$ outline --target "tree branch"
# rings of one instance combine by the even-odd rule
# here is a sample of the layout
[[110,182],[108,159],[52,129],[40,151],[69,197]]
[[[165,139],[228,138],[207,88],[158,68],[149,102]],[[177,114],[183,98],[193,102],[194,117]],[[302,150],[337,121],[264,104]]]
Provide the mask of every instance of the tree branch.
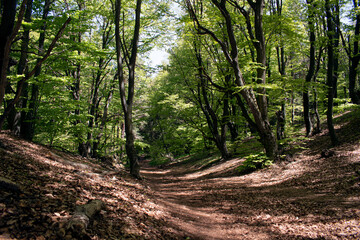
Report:
[[32,70],[32,71],[27,74],[19,81],[18,86],[15,97],[14,98],[8,105],[5,110],[3,114],[0,118],[0,131],[6,118],[15,104],[19,101],[24,83],[33,76],[38,68],[40,68],[44,61],[49,57],[57,42],[62,35],[66,27],[69,23],[71,20],[70,16],[60,29],[51,43],[46,53],[43,58],[38,61],[36,65]]

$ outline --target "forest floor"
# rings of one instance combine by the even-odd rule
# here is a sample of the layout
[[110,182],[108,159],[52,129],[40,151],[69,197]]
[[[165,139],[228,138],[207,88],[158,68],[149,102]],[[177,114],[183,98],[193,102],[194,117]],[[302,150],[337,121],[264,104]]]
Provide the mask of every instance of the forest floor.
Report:
[[0,239],[77,239],[72,232],[66,231],[66,222],[74,212],[77,205],[86,204],[89,200],[96,199],[102,200],[106,206],[90,224],[82,239],[360,239],[360,121],[359,112],[349,112],[336,118],[336,129],[341,145],[331,149],[335,154],[325,158],[320,155],[321,151],[330,147],[330,143],[326,130],[314,137],[295,143],[300,147],[284,160],[278,162],[267,168],[239,177],[234,170],[245,159],[237,158],[227,161],[222,161],[204,167],[192,162],[170,164],[162,168],[150,167],[147,161],[142,162],[142,174],[146,179],[141,181],[133,179],[124,169],[112,169],[92,159],[87,159],[19,139],[5,132],[0,135],[0,177],[10,180],[21,190],[0,186]]

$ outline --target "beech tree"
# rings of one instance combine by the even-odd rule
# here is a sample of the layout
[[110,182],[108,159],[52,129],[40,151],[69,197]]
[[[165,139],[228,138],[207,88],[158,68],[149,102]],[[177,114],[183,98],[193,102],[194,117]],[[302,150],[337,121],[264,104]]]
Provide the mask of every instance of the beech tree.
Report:
[[255,89],[248,84],[243,75],[239,62],[238,55],[239,53],[237,41],[234,33],[233,22],[231,15],[227,8],[228,2],[227,0],[212,0],[213,5],[219,10],[225,22],[225,25],[230,45],[229,46],[219,39],[217,35],[211,30],[203,25],[198,18],[194,9],[194,4],[188,0],[186,2],[189,13],[195,24],[195,27],[200,34],[206,34],[212,37],[221,47],[226,59],[232,67],[235,75],[235,82],[241,95],[245,100],[250,109],[260,136],[260,140],[264,146],[267,156],[271,158],[275,158],[277,154],[277,142],[269,123],[266,92],[264,86],[261,86],[266,83],[266,53],[265,42],[262,19],[264,6],[264,0],[258,0],[254,2],[250,0],[248,2],[252,11],[254,12],[254,28],[255,33],[253,33],[252,26],[249,21],[250,19],[246,10],[234,1],[230,2],[233,4],[244,14],[247,22],[247,28],[251,37],[256,53],[256,61],[258,65],[256,72],[256,83],[260,86]]
[[358,79],[358,68],[360,60],[359,38],[360,32],[360,14],[358,10],[360,6],[360,1],[356,0],[353,0],[353,7],[351,17],[355,24],[353,28],[353,34],[348,37],[348,42],[344,39],[342,39],[350,62],[349,67],[349,94],[352,102],[356,104],[360,104],[360,91],[359,89],[360,83]]
[[1,34],[0,41],[0,68],[1,66],[0,73],[0,105],[2,104],[5,93],[5,88],[7,84],[7,75],[8,67],[10,59],[10,54],[12,42],[16,36],[19,29],[25,11],[26,1],[23,1],[22,6],[20,13],[21,13],[18,18],[18,23],[15,29],[14,25],[16,13],[17,0],[12,0],[10,1],[3,1],[1,5],[1,19],[0,30]]
[[337,91],[337,82],[338,72],[337,74],[338,66],[338,55],[336,51],[336,47],[338,47],[339,41],[339,17],[340,12],[339,7],[339,3],[338,1],[334,4],[329,1],[331,0],[326,0],[325,5],[327,25],[327,32],[328,40],[327,49],[328,53],[327,72],[327,85],[328,89],[327,94],[328,101],[327,106],[327,124],[332,144],[337,146],[338,142],[333,124],[333,102],[334,96],[336,96],[335,92]]
[[[320,120],[326,117],[333,144],[338,143],[332,121],[333,115],[354,106],[348,102],[358,103],[359,27],[358,1],[354,0],[350,9],[344,7],[340,1],[245,0],[178,1],[177,14],[169,14],[170,0],[105,0],[97,1],[69,0],[65,1],[43,0],[27,0],[20,3],[13,1],[1,1],[1,37],[0,125],[27,139],[106,161],[126,161],[134,178],[140,178],[139,160],[148,155],[160,162],[187,154],[218,152],[224,160],[239,154],[239,141],[249,136],[258,138],[267,156],[275,160],[279,152],[278,146],[286,145],[300,126],[305,126],[305,133],[308,137],[320,131]],[[169,61],[157,67],[148,66],[148,52],[155,46],[168,48]],[[346,13],[354,21],[343,21]]]
[[[138,51],[138,46],[140,35],[140,17],[142,0],[136,0],[135,16],[135,20],[132,40],[130,45],[131,47],[129,50],[126,45],[120,34],[121,29],[120,26],[120,15],[122,8],[121,0],[116,0],[115,5],[115,30],[116,42],[117,70],[121,98],[121,102],[124,114],[126,139],[126,151],[130,166],[130,173],[135,177],[141,179],[137,153],[134,145],[135,139],[133,127],[133,110],[135,82],[135,70]],[[124,64],[126,64],[128,69],[128,90],[126,95],[124,68]]]
[[315,5],[312,0],[307,0],[308,23],[309,35],[310,44],[309,67],[306,77],[306,81],[304,86],[303,95],[303,103],[304,119],[306,130],[306,136],[309,136],[312,132],[313,127],[310,115],[310,109],[309,90],[309,86],[315,73],[315,52],[316,54],[315,45],[316,36],[315,34],[315,30],[314,15]]
[[[27,83],[24,87],[24,95],[28,95],[27,91],[31,93],[31,98],[27,96],[29,104],[28,105],[29,111],[23,111],[21,114],[21,118],[20,135],[24,138],[29,140],[33,140],[35,133],[35,123],[36,125],[35,119],[37,118],[37,114],[39,97],[39,85],[35,82],[29,86]],[[50,11],[50,7],[53,1],[49,0],[45,0],[43,7],[42,18],[43,23],[40,28],[41,30],[38,41],[38,54],[41,55],[44,53],[45,36],[47,28],[46,20]],[[38,67],[34,75],[35,78],[39,77],[41,73],[41,67]],[[22,108],[26,108],[25,103]],[[29,91],[30,86],[31,88],[31,92]]]

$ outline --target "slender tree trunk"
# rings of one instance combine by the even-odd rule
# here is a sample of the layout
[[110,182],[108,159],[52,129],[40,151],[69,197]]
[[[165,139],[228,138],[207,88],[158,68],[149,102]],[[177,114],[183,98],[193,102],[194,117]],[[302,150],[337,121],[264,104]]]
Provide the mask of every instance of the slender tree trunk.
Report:
[[11,37],[13,31],[15,19],[16,11],[17,0],[8,0],[3,2],[2,17],[0,27],[0,84],[0,107],[2,103],[5,93],[5,89],[7,84],[7,80],[6,76],[8,68],[10,49],[12,40]]
[[125,125],[126,141],[126,152],[129,160],[130,168],[130,174],[136,178],[141,179],[140,172],[140,168],[134,142],[135,138],[133,126],[132,113],[134,96],[135,78],[135,70],[138,47],[140,32],[140,20],[141,8],[142,0],[137,0],[136,3],[135,20],[135,24],[133,32],[133,37],[131,47],[131,54],[128,60],[128,92],[126,97],[125,88],[125,81],[123,65],[123,58],[121,54],[122,44],[120,34],[120,22],[121,0],[116,0],[115,7],[115,26],[116,48],[119,83],[121,101],[124,114]]
[[[29,103],[29,111],[25,114],[21,123],[20,134],[23,138],[31,141],[35,134],[35,125],[36,125],[35,121],[37,116],[37,112],[39,95],[39,88],[37,83],[33,83],[31,86],[31,97]],[[45,23],[41,26],[41,30],[39,38],[38,49],[38,53],[41,57],[44,51],[44,47],[46,30],[46,20],[48,16],[50,10],[51,0],[45,0],[42,19]],[[41,73],[41,66],[35,71],[34,77],[38,77]]]
[[313,131],[313,134],[317,134],[321,132],[321,124],[320,115],[318,111],[317,93],[317,91],[314,87],[313,93],[314,91],[314,98],[313,107],[316,120],[316,126]]
[[335,38],[335,32],[336,30],[333,23],[333,19],[334,17],[332,11],[331,12],[332,5],[329,0],[325,0],[326,13],[327,23],[328,47],[328,53],[327,76],[327,84],[328,90],[327,97],[328,95],[327,114],[327,124],[329,131],[330,136],[332,145],[337,145],[338,142],[333,124],[333,108],[334,88],[334,79],[335,75],[334,71],[336,56],[335,58],[334,47],[336,39]]
[[[94,140],[94,138],[92,129],[94,128],[94,125],[97,125],[97,118],[99,110],[99,106],[101,98],[100,99],[99,94],[100,86],[104,78],[103,70],[105,69],[109,60],[102,57],[100,57],[98,63],[98,69],[93,82],[91,98],[91,103],[89,113],[92,116],[89,118],[88,125],[89,129],[87,142],[88,150],[94,158],[97,156],[97,149],[91,149],[91,147],[98,146],[96,142],[98,138],[97,135]],[[111,28],[108,28],[109,22],[105,20],[101,27],[103,31],[102,36],[102,49],[105,50],[110,42],[111,36]],[[111,100],[111,94],[110,97],[106,99]],[[107,103],[104,104],[107,105]]]
[[[228,123],[228,127],[230,132],[231,138],[231,142],[235,142],[237,139],[239,135],[238,130],[238,124],[234,121],[229,119]],[[232,103],[231,106],[232,111],[231,112],[231,116],[237,116],[237,107],[235,103]],[[229,97],[233,94],[229,93],[228,92],[228,97]]]
[[[198,100],[201,108],[207,120],[208,126],[212,135],[212,138],[221,154],[223,159],[229,159],[230,155],[226,145],[226,126],[227,124],[225,119],[228,115],[228,110],[229,106],[227,97],[225,97],[223,108],[223,119],[220,122],[217,116],[212,107],[208,98],[208,94],[207,85],[204,69],[201,51],[196,45],[196,41],[194,41],[194,48],[198,66],[198,72],[200,80],[199,88],[198,93]],[[219,128],[220,127],[220,134],[219,132]],[[219,121],[220,123],[219,127]]]
[[96,76],[93,82],[93,89],[91,99],[91,103],[89,111],[90,117],[88,121],[89,133],[88,131],[87,142],[87,152],[89,152],[93,157],[97,154],[91,148],[93,139],[93,135],[92,131],[94,127],[95,122],[96,114],[98,111],[99,91],[101,80],[101,72],[103,65],[103,60],[104,59],[100,58],[99,63],[99,68],[97,72]]
[[9,102],[8,106],[5,108],[4,112],[0,118],[0,129],[2,129],[5,120],[12,109],[18,101],[19,101],[24,83],[34,75],[36,71],[50,55],[56,44],[56,43],[61,36],[66,27],[69,23],[71,20],[71,18],[68,18],[59,31],[51,43],[46,53],[42,59],[38,61],[36,65],[32,71],[31,71],[24,77],[19,81],[18,87],[13,100]]
[[310,39],[310,48],[309,67],[303,91],[303,103],[304,119],[306,131],[306,136],[311,136],[313,127],[310,115],[310,109],[309,90],[309,86],[315,72],[315,41],[316,39],[314,22],[313,17],[313,12],[315,7],[313,3],[313,0],[307,0],[308,8],[308,23]]
[[[360,104],[360,90],[356,90],[356,84],[358,76],[358,69],[360,58],[359,44],[360,30],[360,14],[358,10],[360,6],[360,1],[356,0],[353,0],[354,9],[356,13],[356,17],[354,34],[353,41],[353,52],[349,54],[351,55],[349,57],[350,61],[349,74],[349,93],[352,103],[356,104]],[[359,87],[360,85],[360,81],[358,85]],[[350,45],[350,40],[349,43]]]
[[[256,50],[256,56],[257,63],[261,66],[257,68],[257,82],[261,84],[266,84],[266,49],[265,38],[263,28],[263,20],[262,22],[263,15],[263,11],[265,3],[264,0],[257,0],[254,2],[251,0],[247,0],[253,10],[255,14],[254,26],[255,30],[255,37],[257,41],[253,41],[254,46]],[[256,91],[260,94],[257,98],[259,107],[262,117],[264,121],[268,121],[267,97],[265,88],[260,88]]]
[[[80,62],[81,61],[79,61],[74,64],[75,65],[75,69],[70,72],[71,77],[73,78],[73,82],[71,87],[72,95],[72,96],[75,101],[77,106],[76,107],[74,111],[75,116],[77,116],[76,120],[73,123],[75,126],[81,124],[81,121],[78,116],[80,116],[82,110],[80,106],[81,94],[81,74],[82,66]],[[77,139],[78,149],[79,154],[83,156],[84,157],[88,157],[90,156],[90,152],[88,144],[86,140],[86,137],[84,137],[82,132],[78,132],[74,135]],[[75,33],[72,37],[71,35],[72,40],[77,42],[80,44],[82,41],[82,32],[80,31]],[[78,1],[77,0],[78,8],[80,11],[84,9],[85,3],[86,2]],[[81,50],[78,49],[77,52],[78,56],[81,56]]]
[[[96,137],[96,141],[94,141],[93,146],[93,154],[95,157],[99,157],[97,151],[99,147],[101,138],[103,135],[104,129],[106,126],[107,119],[108,115],[108,111],[111,100],[113,95],[114,87],[115,87],[113,83],[112,82],[110,89],[110,90],[106,99],[103,111],[103,114],[101,118],[101,122],[99,128],[99,133]],[[106,146],[106,141],[105,144]]]
[[[267,108],[267,99],[265,93],[265,89],[257,89],[257,93],[264,94],[257,99],[252,88],[248,89],[243,89],[240,93],[246,101],[254,118],[261,141],[265,149],[267,156],[274,159],[277,155],[277,145],[276,138],[273,133],[268,119]],[[233,29],[233,25],[231,16],[226,7],[226,1],[222,0],[219,2],[215,0],[211,0],[221,12],[224,18],[231,48],[230,53],[228,52],[226,47],[220,40],[216,39],[215,34],[211,33],[209,34],[221,45],[226,58],[232,66],[234,71],[237,86],[242,87],[246,85],[240,67],[238,57],[238,50],[236,38]],[[258,81],[264,84],[266,79],[266,73],[265,69],[266,63],[266,52],[262,24],[262,17],[264,4],[264,0],[257,0],[256,2],[248,1],[255,13],[255,40],[253,41],[257,54],[257,62],[261,64],[262,68],[257,68],[257,73]],[[252,35],[251,31],[249,34]]]
[[[18,103],[16,107],[21,109],[19,110],[13,108],[9,115],[8,119],[8,123],[9,127],[15,135],[19,136],[21,131],[21,125],[25,118],[26,113],[23,109],[27,107],[28,93],[28,83],[24,83],[22,94],[21,92],[22,97]],[[20,75],[24,74],[26,70],[28,54],[27,54],[29,46],[29,37],[30,31],[28,27],[24,26],[24,31],[22,35],[21,52],[17,70],[17,74]],[[31,22],[32,6],[32,0],[28,0],[25,13],[25,22]]]
[[[276,138],[273,133],[268,119],[267,108],[267,100],[265,94],[258,98],[258,101],[252,88],[244,88],[246,83],[239,65],[237,40],[233,28],[233,20],[226,6],[227,0],[212,0],[212,2],[220,11],[225,21],[226,29],[229,41],[229,44],[225,43],[219,39],[215,33],[201,25],[200,21],[197,17],[192,4],[189,0],[186,1],[186,2],[190,15],[192,18],[199,33],[210,35],[220,46],[226,59],[232,67],[234,71],[236,85],[241,88],[240,93],[249,107],[252,114],[262,143],[265,149],[266,155],[270,158],[275,159],[278,153]],[[255,2],[248,0],[249,3],[255,12],[255,32],[256,38],[252,35],[251,24],[247,24],[247,27],[250,35],[258,54],[257,60],[263,67],[263,71],[259,68],[257,72],[257,75],[262,83],[265,83],[265,79],[266,73],[265,69],[266,63],[265,44],[262,26],[262,17],[264,4],[264,0],[258,0]],[[250,18],[248,12],[243,7],[239,6],[236,2],[232,2],[240,11],[245,17],[248,23]],[[260,93],[265,93],[265,88],[260,88],[256,91]]]

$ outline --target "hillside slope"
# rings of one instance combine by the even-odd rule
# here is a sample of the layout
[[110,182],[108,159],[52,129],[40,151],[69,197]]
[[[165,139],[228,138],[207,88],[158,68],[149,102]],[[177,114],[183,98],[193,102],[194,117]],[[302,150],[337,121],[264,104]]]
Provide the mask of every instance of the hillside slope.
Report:
[[0,134],[0,177],[10,180],[21,189],[0,187],[0,239],[80,239],[69,232],[65,231],[65,223],[74,212],[77,205],[86,204],[89,200],[98,199],[104,202],[106,206],[89,226],[82,239],[326,239],[360,239],[360,121],[359,112],[349,112],[336,119],[336,130],[342,144],[331,149],[335,154],[324,159],[320,154],[323,149],[329,148],[330,141],[325,131],[321,134],[298,143],[305,149],[293,152],[293,156],[268,168],[242,176],[236,176],[232,170],[241,163],[244,159],[233,159],[227,162],[217,162],[205,169],[200,164],[190,169],[188,165],[176,164],[164,169],[150,167],[144,163],[142,173],[146,179],[142,181],[135,180],[123,169],[112,170],[101,165],[97,161],[62,152],[19,139],[7,133]]
[[162,211],[154,206],[157,206],[147,195],[149,189],[140,182],[130,177],[128,173],[123,170],[114,171],[101,166],[98,162],[52,149],[19,139],[7,133],[1,133],[0,138],[0,177],[8,179],[20,186],[21,192],[17,192],[10,189],[0,188],[0,239],[8,239],[12,238],[21,239],[77,239],[64,230],[66,221],[74,212],[77,205],[86,204],[89,200],[96,199],[102,200],[106,204],[106,209],[102,211],[90,225],[84,239],[170,239],[177,238],[167,229]]
[[[360,115],[358,111],[354,111],[338,116],[335,120],[337,134],[342,145],[332,148],[326,129],[320,134],[309,139],[293,143],[292,156],[265,169],[242,176],[236,176],[232,169],[242,163],[243,159],[235,159],[210,166],[204,170],[202,166],[194,172],[195,163],[177,164],[173,167],[162,169],[147,168],[143,171],[159,202],[171,216],[168,221],[174,228],[178,227],[184,236],[189,236],[193,239],[300,239],[360,239]],[[325,149],[333,150],[333,155],[323,158],[320,153]]]

